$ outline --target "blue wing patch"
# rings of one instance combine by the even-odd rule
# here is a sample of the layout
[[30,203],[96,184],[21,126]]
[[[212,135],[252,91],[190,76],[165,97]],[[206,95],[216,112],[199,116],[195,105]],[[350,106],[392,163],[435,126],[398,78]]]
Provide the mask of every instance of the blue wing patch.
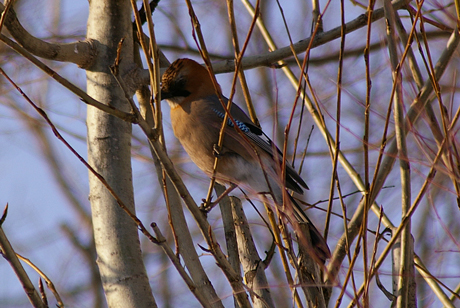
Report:
[[[257,134],[252,131],[250,127],[249,127],[244,123],[236,119],[234,119],[239,129],[251,140],[258,146],[266,152],[273,157],[273,149],[276,149],[280,156],[282,156],[281,152],[275,147],[270,139],[260,130],[260,134]],[[225,115],[224,113],[214,108],[211,109],[217,114],[217,116],[223,119]],[[230,127],[234,127],[234,124],[229,118],[227,123]]]
[[[235,123],[237,124],[238,128],[246,134],[250,132],[250,129],[242,122],[235,119]],[[224,119],[225,115],[225,114],[213,108],[212,110],[221,118]],[[234,127],[234,123],[232,122],[230,118],[228,118],[227,123],[230,127]]]

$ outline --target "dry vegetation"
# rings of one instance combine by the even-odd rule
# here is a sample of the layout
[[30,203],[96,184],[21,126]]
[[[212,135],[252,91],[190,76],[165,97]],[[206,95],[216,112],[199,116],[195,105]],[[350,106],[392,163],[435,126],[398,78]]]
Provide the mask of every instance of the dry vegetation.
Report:
[[[108,291],[106,271],[99,271],[93,227],[95,223],[95,185],[100,185],[118,211],[122,228],[138,230],[144,264],[133,264],[142,273],[146,270],[155,303],[161,307],[233,307],[234,297],[240,306],[311,307],[391,307],[456,307],[460,303],[460,178],[458,82],[460,1],[378,1],[374,4],[357,1],[243,1],[162,1],[152,6],[153,14],[129,14],[127,18],[143,25],[144,44],[131,43],[129,31],[120,49],[122,54],[116,85],[122,108],[94,96],[94,90],[84,91],[84,70],[93,71],[100,44],[85,40],[88,7],[56,0],[41,1],[19,0],[5,2],[0,8],[14,10],[19,20],[2,15],[0,45],[1,98],[0,103],[0,170],[0,202],[10,205],[0,224],[0,307],[46,307],[45,293],[50,306],[97,307],[116,306]],[[238,190],[234,195],[243,201],[244,214],[237,199],[225,200],[206,217],[196,207],[207,194],[210,180],[191,163],[171,132],[167,105],[153,116],[149,104],[149,90],[158,91],[158,76],[170,62],[182,56],[211,64],[225,95],[247,110],[281,148],[286,145],[286,155],[311,188],[301,198],[310,217],[326,236],[333,255],[324,267],[304,266],[309,253],[300,255],[291,228],[274,212],[255,200],[252,206]],[[86,107],[112,116],[128,127],[134,122],[130,149],[132,169],[122,171],[134,185],[134,192],[127,198],[115,179],[105,175],[85,147],[95,142],[85,128]],[[39,291],[38,276],[48,279],[48,289]],[[112,149],[99,155],[117,156],[119,148]],[[120,251],[129,246],[137,244],[120,241]],[[14,253],[22,255],[23,273]],[[91,0],[92,4],[110,0]]]

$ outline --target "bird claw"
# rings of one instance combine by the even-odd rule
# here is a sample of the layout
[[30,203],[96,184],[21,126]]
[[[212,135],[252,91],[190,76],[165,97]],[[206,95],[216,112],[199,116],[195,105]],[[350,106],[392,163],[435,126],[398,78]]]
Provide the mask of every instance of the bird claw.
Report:
[[230,183],[230,186],[219,196],[218,196],[216,200],[212,201],[211,200],[207,201],[206,199],[202,199],[202,203],[200,207],[200,210],[206,214],[210,212],[212,208],[213,208],[218,204],[219,204],[222,199],[226,196],[233,190],[237,187],[237,185],[233,183]]
[[217,202],[207,201],[206,199],[202,199],[202,203],[201,204],[200,209],[203,213],[208,214],[212,209],[213,208],[219,203]]
[[221,152],[220,148],[217,144],[213,144],[213,155],[218,158],[219,157],[221,156]]

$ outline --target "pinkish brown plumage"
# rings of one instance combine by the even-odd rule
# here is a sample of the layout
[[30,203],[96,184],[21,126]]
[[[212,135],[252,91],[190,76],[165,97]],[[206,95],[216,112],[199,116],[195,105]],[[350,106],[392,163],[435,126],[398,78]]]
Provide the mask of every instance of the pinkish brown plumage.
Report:
[[[210,177],[213,173],[213,169],[215,157],[215,146],[218,142],[219,134],[225,114],[225,110],[218,97],[207,69],[190,59],[180,59],[172,63],[162,77],[161,97],[167,101],[171,109],[171,122],[174,133],[194,163]],[[233,184],[252,191],[261,195],[271,193],[276,204],[283,205],[283,195],[287,188],[299,193],[303,193],[303,188],[308,189],[307,185],[292,167],[286,161],[286,179],[281,181],[282,154],[267,136],[251,120],[237,104],[231,104],[230,113],[235,122],[229,120],[226,128],[223,146],[218,153],[219,161],[216,173],[216,181],[224,185]],[[300,207],[288,193],[287,201],[292,203],[292,215],[300,222],[308,225],[313,246],[317,257],[323,262],[330,257],[330,251],[325,240]],[[229,101],[223,96],[224,104]],[[222,93],[219,87],[218,92]]]

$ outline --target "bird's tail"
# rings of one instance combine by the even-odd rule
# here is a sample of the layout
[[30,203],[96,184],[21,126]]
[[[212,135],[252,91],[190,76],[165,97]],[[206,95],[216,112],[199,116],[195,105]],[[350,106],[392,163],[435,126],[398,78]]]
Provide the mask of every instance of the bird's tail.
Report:
[[297,220],[301,223],[306,223],[308,227],[310,234],[311,242],[313,247],[315,251],[316,256],[321,260],[324,265],[325,261],[331,257],[331,253],[326,241],[324,238],[305,213],[300,206],[288,192],[287,194],[293,205],[294,215]]

